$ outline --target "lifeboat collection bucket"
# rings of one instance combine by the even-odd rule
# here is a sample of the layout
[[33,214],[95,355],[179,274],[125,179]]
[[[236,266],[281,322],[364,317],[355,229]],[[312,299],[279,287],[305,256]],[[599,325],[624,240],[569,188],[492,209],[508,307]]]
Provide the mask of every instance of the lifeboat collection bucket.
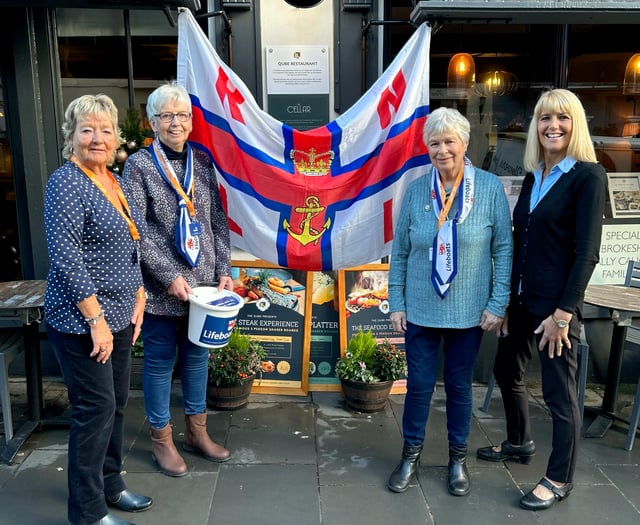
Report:
[[216,287],[201,286],[193,289],[193,293],[189,295],[190,306],[189,311],[188,338],[193,344],[209,348],[219,348],[226,345],[234,327],[239,310],[244,304],[244,299],[234,292],[226,290],[219,291]]

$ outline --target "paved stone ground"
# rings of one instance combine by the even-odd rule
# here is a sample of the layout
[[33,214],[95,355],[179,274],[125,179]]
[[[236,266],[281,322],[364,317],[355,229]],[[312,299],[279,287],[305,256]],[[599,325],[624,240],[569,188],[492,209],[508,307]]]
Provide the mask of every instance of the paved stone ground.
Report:
[[[575,489],[570,498],[548,511],[533,513],[518,508],[518,498],[542,477],[550,447],[551,422],[536,385],[532,385],[531,406],[534,438],[539,452],[528,467],[514,462],[492,464],[469,458],[473,491],[465,498],[450,497],[446,488],[447,441],[442,387],[434,397],[418,479],[403,495],[388,492],[385,481],[399,459],[402,443],[400,429],[403,395],[392,395],[384,411],[370,415],[348,412],[339,393],[316,393],[301,397],[253,395],[249,406],[234,412],[209,412],[209,427],[213,437],[233,451],[232,460],[220,466],[187,453],[183,454],[191,471],[185,478],[170,478],[160,473],[150,458],[150,444],[141,391],[132,391],[127,412],[125,478],[131,488],[153,496],[155,504],[148,512],[132,515],[116,513],[139,524],[231,525],[252,523],[257,525],[430,524],[541,524],[584,525],[606,523],[623,525],[640,524],[640,436],[632,453],[623,449],[628,426],[617,422],[603,439],[581,439]],[[0,525],[61,525],[66,523],[66,430],[50,428],[34,433],[10,466],[0,465]],[[504,422],[497,388],[488,414],[475,409],[469,443],[470,450],[504,440]],[[65,386],[51,379],[44,382],[48,415],[60,414],[68,410]],[[26,417],[24,382],[18,378],[10,382],[16,428]],[[181,410],[174,409],[174,438],[181,443],[184,429]],[[622,411],[628,413],[634,388],[628,387],[619,398]],[[586,404],[596,406],[601,402],[599,385],[590,387]],[[486,386],[474,386],[474,406],[481,407]],[[175,384],[172,407],[180,406],[179,386]]]

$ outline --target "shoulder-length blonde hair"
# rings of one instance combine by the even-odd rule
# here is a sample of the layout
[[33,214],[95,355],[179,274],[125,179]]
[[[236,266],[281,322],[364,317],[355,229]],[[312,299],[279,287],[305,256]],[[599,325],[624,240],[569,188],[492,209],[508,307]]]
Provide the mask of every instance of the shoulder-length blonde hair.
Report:
[[62,130],[64,143],[63,152],[63,158],[69,159],[73,153],[72,148],[72,139],[78,123],[78,119],[87,115],[106,115],[111,122],[117,143],[113,153],[112,163],[115,157],[115,150],[124,142],[118,124],[118,111],[112,99],[108,96],[104,94],[99,94],[95,95],[83,95],[73,100],[68,106],[65,112],[65,120],[62,126]]
[[542,94],[536,103],[533,116],[529,126],[523,164],[526,171],[530,172],[539,168],[540,164],[544,159],[542,147],[538,138],[537,126],[538,120],[543,113],[566,113],[571,117],[573,125],[571,137],[566,154],[579,161],[598,162],[588,128],[585,111],[578,97],[571,91],[564,89],[553,89]]

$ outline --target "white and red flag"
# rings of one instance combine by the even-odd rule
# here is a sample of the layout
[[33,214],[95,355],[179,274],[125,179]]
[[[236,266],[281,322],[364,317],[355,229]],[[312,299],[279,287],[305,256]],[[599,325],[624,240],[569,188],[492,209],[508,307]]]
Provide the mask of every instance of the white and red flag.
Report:
[[221,60],[189,11],[185,10],[179,15],[178,82],[185,86],[191,97],[194,117],[190,143],[209,152],[216,169],[224,204],[227,212],[233,245],[271,263],[300,270],[335,270],[369,263],[390,254],[394,224],[407,184],[425,172],[428,156],[422,137],[422,130],[429,111],[429,58],[430,28],[425,24],[419,27],[380,78],[357,102],[337,119],[324,126],[309,131],[299,131],[275,119],[261,109],[239,77]]

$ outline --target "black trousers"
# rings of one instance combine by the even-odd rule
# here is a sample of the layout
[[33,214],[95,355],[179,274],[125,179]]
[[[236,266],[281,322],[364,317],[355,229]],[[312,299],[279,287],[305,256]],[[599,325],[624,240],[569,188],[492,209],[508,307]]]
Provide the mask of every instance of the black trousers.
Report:
[[130,371],[132,326],[114,334],[114,350],[106,364],[101,364],[89,356],[93,346],[90,335],[80,335],[61,333],[47,325],[49,341],[59,363],[67,387],[72,410],[68,450],[68,520],[74,524],[96,523],[108,513],[105,496],[112,496],[127,488],[121,476],[124,435],[124,410],[128,399]]
[[576,380],[577,364],[577,350],[580,339],[580,319],[575,311],[569,327],[570,349],[565,346],[560,357],[549,358],[547,347],[540,353],[537,348],[541,335],[535,335],[534,331],[546,317],[531,314],[520,304],[511,304],[508,310],[508,327],[509,335],[499,340],[494,370],[494,374],[501,391],[505,412],[508,442],[513,445],[520,445],[532,439],[531,435],[528,392],[524,380],[527,365],[537,352],[540,357],[543,398],[551,413],[553,426],[552,449],[548,462],[546,475],[549,479],[559,482],[572,482],[576,463],[581,420],[579,412]]

